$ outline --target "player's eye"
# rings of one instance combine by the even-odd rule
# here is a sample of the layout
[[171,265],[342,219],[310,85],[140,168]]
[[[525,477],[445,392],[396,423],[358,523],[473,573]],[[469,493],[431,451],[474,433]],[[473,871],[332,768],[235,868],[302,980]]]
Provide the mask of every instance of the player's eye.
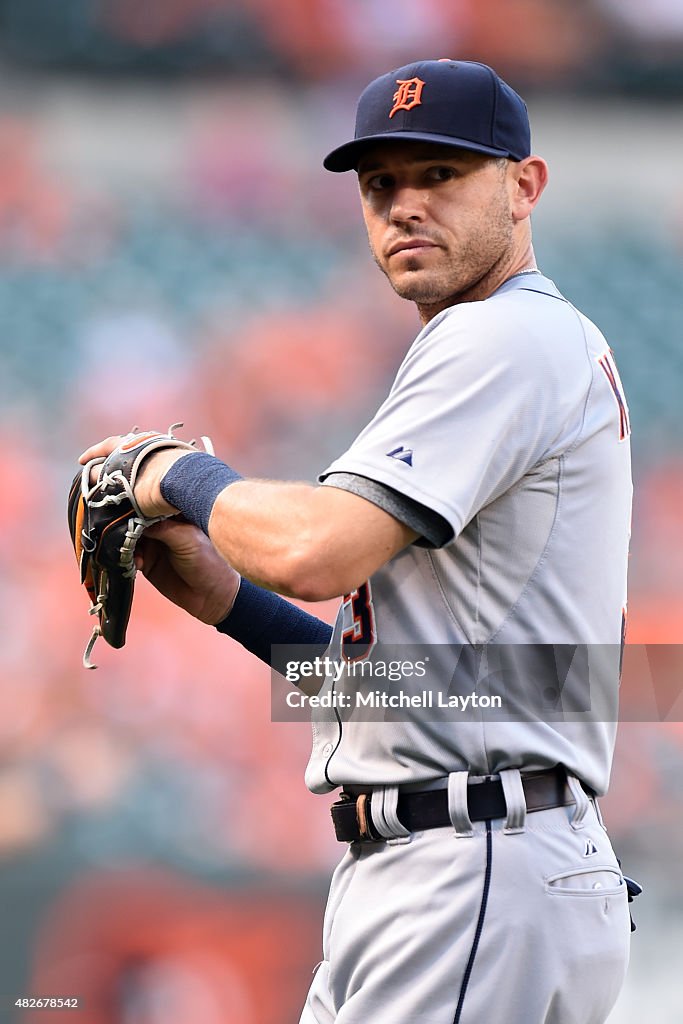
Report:
[[394,178],[389,174],[385,173],[381,173],[372,176],[367,179],[365,183],[366,190],[373,192],[380,192],[391,188],[394,183]]
[[456,170],[450,166],[435,166],[428,169],[426,173],[426,176],[429,180],[437,182],[444,182],[450,180],[456,176]]

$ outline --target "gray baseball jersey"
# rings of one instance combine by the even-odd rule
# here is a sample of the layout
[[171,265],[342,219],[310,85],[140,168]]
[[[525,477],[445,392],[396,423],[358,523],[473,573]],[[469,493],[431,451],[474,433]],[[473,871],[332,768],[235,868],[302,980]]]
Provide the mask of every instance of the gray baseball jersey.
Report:
[[[420,532],[423,538],[402,551],[341,604],[330,651],[334,652],[345,639],[366,640],[368,657],[374,644],[497,645],[569,644],[610,645],[619,650],[625,612],[631,493],[628,409],[612,354],[601,332],[541,274],[524,272],[510,279],[486,300],[450,306],[427,324],[408,351],[385,402],[350,447],[320,477],[325,484],[350,489],[384,507]],[[315,793],[341,786],[426,783],[462,770],[484,775],[512,768],[531,770],[561,763],[599,794],[607,789],[615,732],[614,721],[540,721],[339,722],[336,715],[318,712],[306,782]],[[616,694],[619,674],[616,665],[605,684]]]

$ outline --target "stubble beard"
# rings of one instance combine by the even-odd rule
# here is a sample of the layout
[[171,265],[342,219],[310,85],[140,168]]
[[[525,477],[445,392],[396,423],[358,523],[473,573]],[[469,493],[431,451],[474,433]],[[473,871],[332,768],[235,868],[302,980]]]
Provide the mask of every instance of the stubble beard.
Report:
[[448,302],[455,303],[461,297],[471,293],[508,259],[513,249],[513,224],[508,208],[496,205],[485,220],[483,226],[469,232],[465,242],[454,252],[452,248],[439,250],[428,256],[403,257],[404,263],[400,272],[391,272],[390,261],[384,261],[373,251],[373,257],[379,268],[386,276],[395,292],[402,298],[414,302],[420,307],[427,307]]

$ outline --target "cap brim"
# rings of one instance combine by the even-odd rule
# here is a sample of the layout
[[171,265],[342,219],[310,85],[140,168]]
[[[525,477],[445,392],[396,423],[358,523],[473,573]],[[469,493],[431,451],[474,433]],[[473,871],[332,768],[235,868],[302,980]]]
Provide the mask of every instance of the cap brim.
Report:
[[324,168],[333,172],[343,172],[356,169],[363,152],[373,145],[381,142],[394,140],[399,141],[431,142],[456,148],[464,149],[493,156],[512,156],[508,151],[475,143],[468,140],[443,134],[405,131],[379,133],[354,140],[335,149],[328,154],[323,161]]

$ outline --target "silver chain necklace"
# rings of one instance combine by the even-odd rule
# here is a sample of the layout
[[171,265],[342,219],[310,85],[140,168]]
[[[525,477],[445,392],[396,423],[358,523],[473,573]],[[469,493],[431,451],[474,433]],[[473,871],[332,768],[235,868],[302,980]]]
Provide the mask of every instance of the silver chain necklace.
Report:
[[512,275],[513,278],[516,277],[528,274],[540,274],[541,272],[536,268],[528,268],[530,269],[525,269],[518,272],[514,275]]

